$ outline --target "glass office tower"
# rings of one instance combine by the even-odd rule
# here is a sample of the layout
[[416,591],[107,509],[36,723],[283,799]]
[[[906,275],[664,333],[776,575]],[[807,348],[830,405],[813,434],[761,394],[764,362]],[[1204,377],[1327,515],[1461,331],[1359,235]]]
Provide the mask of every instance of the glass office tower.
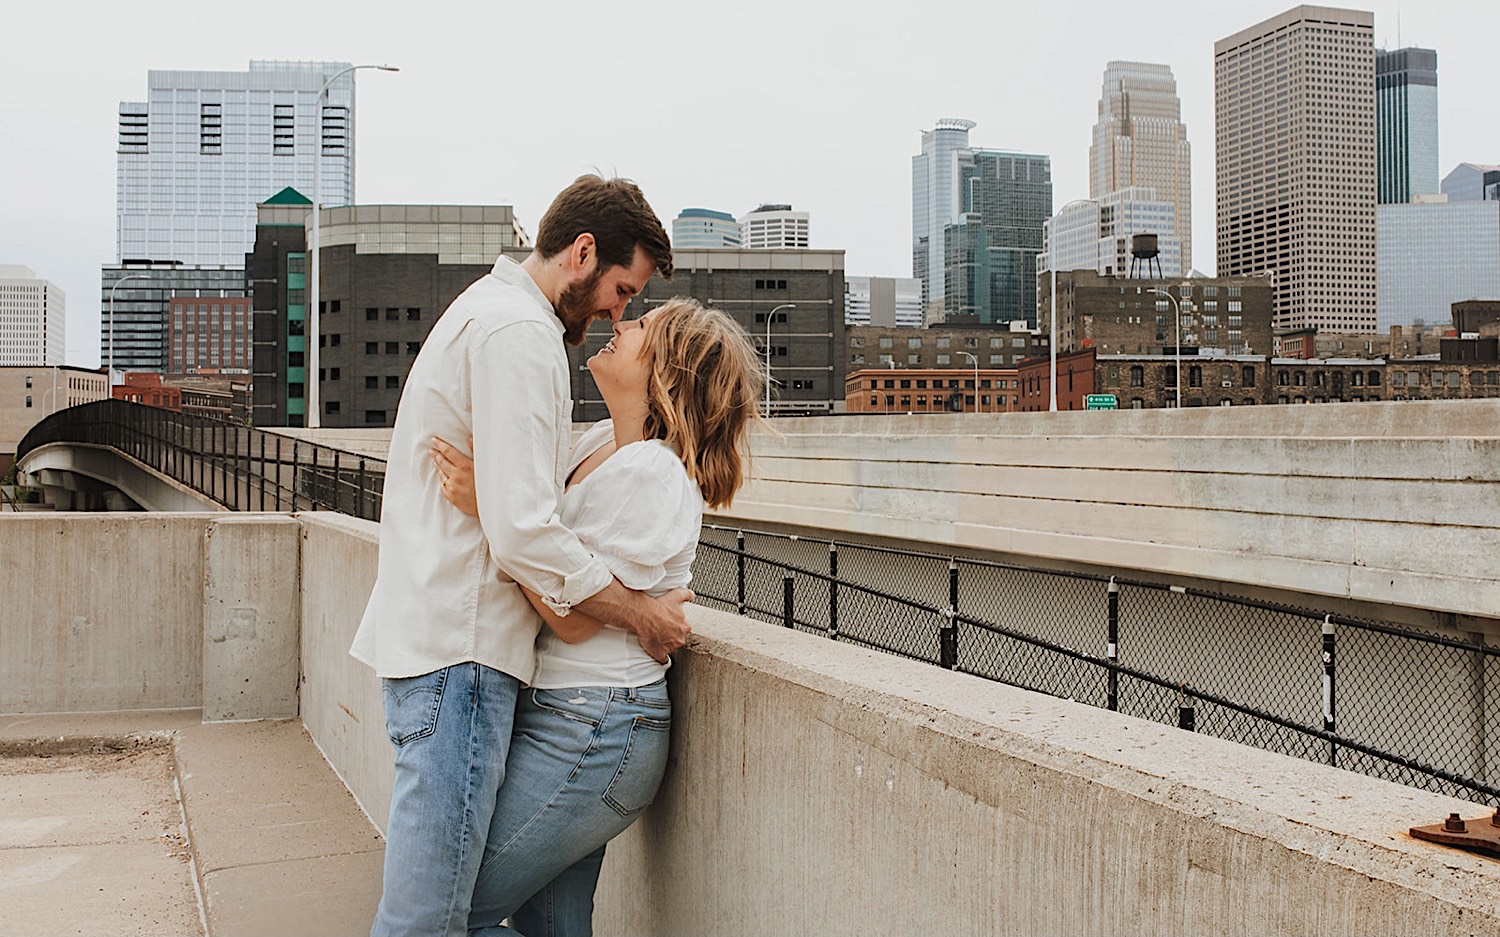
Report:
[[1388,52],[1375,52],[1378,203],[1382,204],[1411,202],[1416,195],[1434,194],[1439,191],[1438,164],[1437,53],[1432,49],[1406,48]]

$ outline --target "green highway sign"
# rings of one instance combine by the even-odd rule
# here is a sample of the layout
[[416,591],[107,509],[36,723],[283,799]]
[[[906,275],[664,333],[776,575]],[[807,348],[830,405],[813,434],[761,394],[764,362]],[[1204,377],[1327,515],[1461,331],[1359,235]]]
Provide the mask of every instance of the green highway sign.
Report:
[[1085,396],[1085,407],[1089,410],[1113,410],[1118,409],[1118,400],[1116,396],[1111,394],[1090,394]]

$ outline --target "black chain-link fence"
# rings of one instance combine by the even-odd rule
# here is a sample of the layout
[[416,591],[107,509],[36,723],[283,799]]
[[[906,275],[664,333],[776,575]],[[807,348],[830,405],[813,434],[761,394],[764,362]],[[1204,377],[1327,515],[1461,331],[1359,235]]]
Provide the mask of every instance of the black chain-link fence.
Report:
[[1055,571],[869,545],[709,526],[703,531],[693,585],[700,603],[1045,693],[1418,787],[1500,807],[1500,758],[1489,739],[1500,725],[1500,649],[1477,636],[1451,637],[1250,599],[1121,578]]
[[248,511],[331,510],[375,521],[379,517],[386,462],[225,421],[115,400],[107,400],[72,407],[50,415],[31,429],[18,445],[17,462],[42,445],[56,441],[111,447],[160,473],[232,509]]

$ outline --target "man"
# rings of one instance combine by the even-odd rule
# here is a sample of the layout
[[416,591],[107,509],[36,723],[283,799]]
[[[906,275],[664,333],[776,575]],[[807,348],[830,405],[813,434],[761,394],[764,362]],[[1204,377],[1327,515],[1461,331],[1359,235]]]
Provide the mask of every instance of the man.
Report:
[[[628,303],[657,271],[670,278],[672,261],[668,237],[638,188],[626,180],[583,176],[558,195],[539,224],[536,248],[520,265],[501,256],[491,271],[461,294],[438,320],[410,370],[393,434],[385,482],[377,582],[350,652],[382,676],[387,728],[397,753],[385,862],[384,889],[373,934],[465,934],[471,899],[505,765],[519,684],[531,678],[538,620],[519,587],[534,591],[563,617],[574,609],[637,634],[643,648],[660,661],[685,642],[689,630],[681,606],[692,594],[680,589],[656,599],[626,589],[559,522],[558,509],[569,451],[572,400],[564,341],[578,344],[595,317],[619,322]],[[434,436],[453,442],[472,438],[480,516],[477,520],[448,505],[428,451]]]

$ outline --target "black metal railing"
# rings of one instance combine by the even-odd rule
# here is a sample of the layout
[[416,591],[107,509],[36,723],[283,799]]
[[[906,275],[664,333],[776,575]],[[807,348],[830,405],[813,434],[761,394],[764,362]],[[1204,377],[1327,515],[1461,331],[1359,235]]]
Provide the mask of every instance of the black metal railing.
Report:
[[[1475,636],[1443,635],[1309,609],[1127,578],[1042,569],[972,558],[708,525],[703,532],[692,584],[703,604],[974,675],[1423,788],[1500,806],[1500,755],[1489,740],[1500,715],[1500,649]],[[255,511],[333,510],[370,520],[379,516],[386,462],[226,422],[112,400],[62,410],[33,427],[18,447],[17,461],[42,444],[59,441],[108,446],[233,509]]]
[[20,441],[16,457],[18,462],[34,449],[55,441],[110,447],[177,482],[233,510],[252,511],[331,510],[374,521],[379,518],[385,470],[385,461],[221,420],[108,399],[69,408],[44,418]]
[[1157,583],[711,525],[704,528],[692,584],[701,603],[950,669],[1422,788],[1500,806],[1500,768],[1488,737],[1500,708],[1500,649],[1476,637],[1445,636],[1303,608]]

